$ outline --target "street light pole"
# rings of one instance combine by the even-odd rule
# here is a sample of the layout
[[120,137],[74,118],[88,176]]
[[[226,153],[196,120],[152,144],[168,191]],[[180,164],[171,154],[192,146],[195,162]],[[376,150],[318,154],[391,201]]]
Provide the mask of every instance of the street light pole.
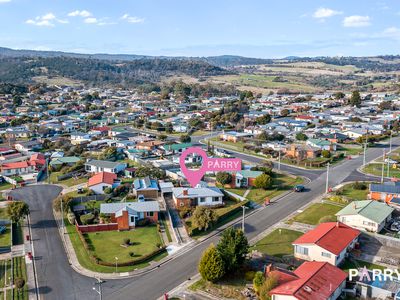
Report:
[[385,148],[383,151],[382,167],[381,179],[381,183],[385,182],[384,181],[384,174],[385,158]]
[[61,196],[61,215],[62,229],[62,233],[65,234],[65,227],[64,218],[63,203],[63,199]]
[[327,165],[327,169],[326,182],[326,193],[328,193],[329,187],[329,170],[330,164],[328,161]]
[[97,280],[98,281],[94,283],[94,285],[98,285],[99,287],[97,291],[96,287],[93,287],[93,290],[97,292],[99,295],[99,299],[102,300],[102,290],[101,286],[103,282],[100,278],[96,278]]
[[118,257],[115,257],[115,272],[118,273]]
[[242,230],[244,234],[245,232],[245,211],[247,208],[247,207],[243,205],[242,207],[241,205],[242,209]]
[[390,134],[389,147],[389,153],[391,153],[392,149],[392,130]]

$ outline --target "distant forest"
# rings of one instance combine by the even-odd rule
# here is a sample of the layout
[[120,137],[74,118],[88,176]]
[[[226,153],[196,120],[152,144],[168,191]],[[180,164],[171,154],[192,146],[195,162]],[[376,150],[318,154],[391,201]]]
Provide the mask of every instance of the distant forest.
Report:
[[133,86],[145,83],[154,83],[159,81],[163,76],[186,75],[196,77],[232,74],[232,72],[202,61],[193,60],[150,58],[128,61],[116,61],[67,57],[0,57],[0,81],[14,83],[32,83],[34,77],[39,76],[55,77],[59,76],[81,81],[88,84],[98,86],[119,84],[123,86]]

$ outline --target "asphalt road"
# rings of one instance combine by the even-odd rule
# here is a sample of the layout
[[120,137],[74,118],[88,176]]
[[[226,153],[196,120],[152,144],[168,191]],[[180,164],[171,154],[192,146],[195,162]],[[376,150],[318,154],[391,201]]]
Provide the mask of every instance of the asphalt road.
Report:
[[[51,207],[51,201],[60,191],[59,187],[44,185],[26,187],[13,191],[12,196],[18,199],[27,201],[31,209],[32,232],[34,241],[40,290],[42,298],[47,299],[98,299],[98,295],[92,290],[94,280],[78,274],[69,266],[53,217]],[[197,264],[202,251],[211,243],[217,243],[219,238],[218,234],[203,242],[198,244],[189,251],[176,258],[162,265],[154,271],[134,278],[108,281],[103,284],[103,299],[130,299],[141,300],[156,299],[173,288],[197,273]],[[325,192],[326,173],[322,171],[312,172],[312,181],[307,185],[308,191],[303,193],[291,193],[269,206],[251,215],[247,216],[245,229],[248,239],[252,238]],[[334,186],[345,181],[356,180],[363,180],[364,176],[355,171],[362,163],[362,157],[346,161],[331,168],[329,185]],[[367,162],[382,155],[382,148],[368,148],[367,155]],[[310,171],[291,167],[290,172],[300,175]],[[393,139],[393,147],[398,146],[400,138]],[[247,156],[246,160],[254,159]],[[281,169],[285,170],[283,164]]]

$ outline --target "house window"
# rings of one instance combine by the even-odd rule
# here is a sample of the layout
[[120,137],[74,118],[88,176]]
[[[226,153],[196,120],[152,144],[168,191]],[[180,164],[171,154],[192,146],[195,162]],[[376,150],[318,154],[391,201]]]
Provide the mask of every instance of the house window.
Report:
[[330,258],[331,256],[331,254],[326,252],[321,252],[321,256],[324,257]]
[[296,245],[295,246],[295,252],[302,255],[308,255],[308,248]]
[[206,199],[205,197],[200,197],[199,200],[200,203],[204,203]]
[[219,197],[213,197],[213,202],[218,202],[219,201]]
[[135,219],[134,216],[131,216],[130,218],[130,222],[133,223],[134,223]]
[[363,225],[372,226],[376,225],[372,222],[364,221],[363,221]]
[[154,213],[153,212],[149,212],[147,214],[149,217],[153,217]]

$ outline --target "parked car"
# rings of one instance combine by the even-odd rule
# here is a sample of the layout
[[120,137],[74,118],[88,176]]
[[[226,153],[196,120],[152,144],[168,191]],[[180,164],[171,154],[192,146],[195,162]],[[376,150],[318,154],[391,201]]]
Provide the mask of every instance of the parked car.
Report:
[[305,189],[306,188],[302,185],[297,185],[294,187],[294,191],[297,192],[303,192]]

